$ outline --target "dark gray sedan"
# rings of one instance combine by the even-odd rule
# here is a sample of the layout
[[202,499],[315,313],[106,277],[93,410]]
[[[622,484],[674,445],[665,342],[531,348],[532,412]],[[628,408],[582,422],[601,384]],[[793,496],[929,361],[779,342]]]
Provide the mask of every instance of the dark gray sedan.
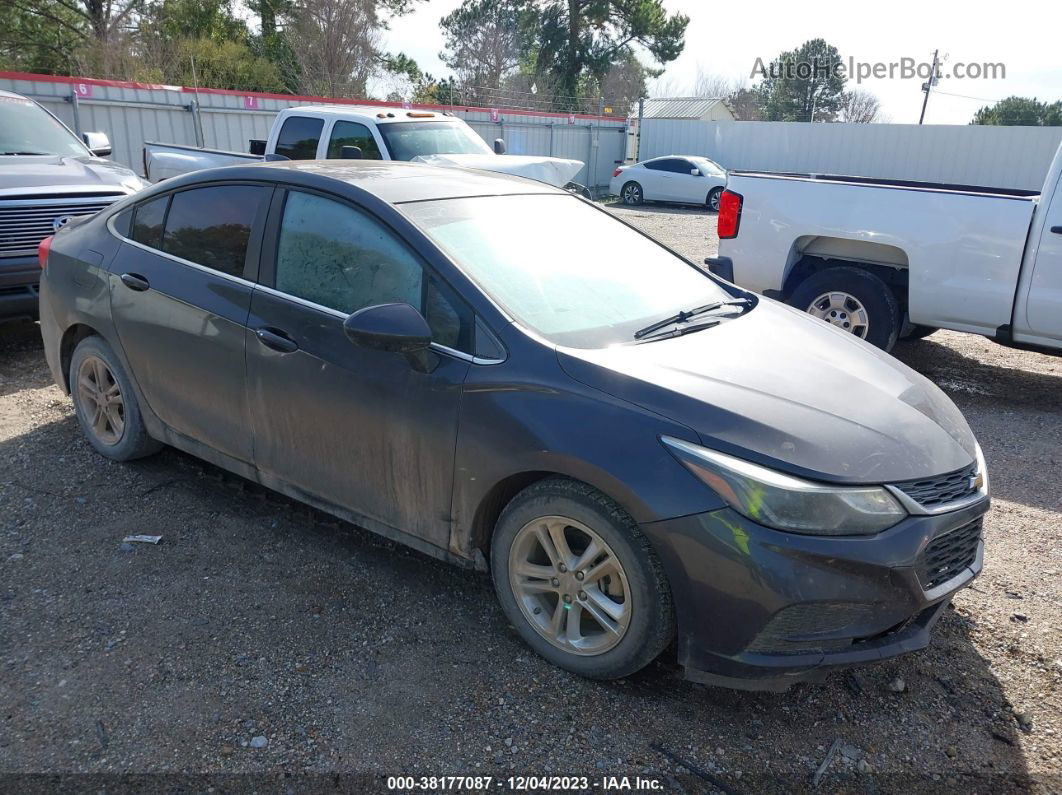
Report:
[[922,647],[945,606],[982,568],[981,524],[989,502],[984,460],[968,426],[951,401],[928,380],[853,336],[715,278],[590,203],[554,188],[506,176],[404,163],[327,161],[277,163],[212,170],[166,181],[42,242],[41,325],[49,364],[95,450],[115,460],[136,459],[169,444],[434,556],[491,571],[502,608],[526,641],[545,658],[584,677],[622,677],[645,666],[677,639],[678,660],[695,679],[740,687],[781,688],[835,666],[879,659]]

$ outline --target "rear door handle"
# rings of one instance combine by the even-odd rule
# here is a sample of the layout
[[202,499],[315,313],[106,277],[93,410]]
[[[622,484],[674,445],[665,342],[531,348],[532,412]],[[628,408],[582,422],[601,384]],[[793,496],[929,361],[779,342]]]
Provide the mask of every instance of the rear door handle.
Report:
[[298,344],[283,332],[278,330],[266,328],[258,328],[255,333],[262,344],[271,349],[284,353],[296,352],[299,348]]
[[1049,230],[1053,233],[1058,234],[1062,234],[1062,226],[1054,226]]
[[125,273],[120,276],[120,279],[124,285],[133,290],[140,292],[147,291],[150,287],[149,281],[140,275],[132,273]]

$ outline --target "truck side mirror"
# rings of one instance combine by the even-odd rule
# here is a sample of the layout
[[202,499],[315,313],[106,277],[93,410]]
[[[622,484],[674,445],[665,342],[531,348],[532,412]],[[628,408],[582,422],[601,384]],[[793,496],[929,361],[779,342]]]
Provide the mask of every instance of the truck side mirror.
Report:
[[111,155],[113,150],[111,143],[107,135],[102,132],[87,132],[82,134],[82,139],[93,155],[103,157]]
[[363,152],[360,147],[353,145],[345,145],[341,147],[340,156],[343,159],[363,159]]
[[503,138],[498,138],[494,140],[493,148],[496,155],[501,155],[507,154],[506,144]]

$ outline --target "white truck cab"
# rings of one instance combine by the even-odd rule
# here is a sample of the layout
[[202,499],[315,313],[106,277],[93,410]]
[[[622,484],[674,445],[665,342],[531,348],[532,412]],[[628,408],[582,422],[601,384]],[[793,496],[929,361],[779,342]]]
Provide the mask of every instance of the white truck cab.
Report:
[[445,111],[352,105],[309,105],[283,109],[275,118],[263,150],[253,154],[215,150],[165,143],[146,143],[144,151],[145,176],[152,182],[201,169],[269,158],[284,158],[293,160],[338,159],[414,160],[431,164],[488,170],[526,177],[587,194],[586,188],[571,182],[584,165],[581,161],[554,157],[507,155],[502,139],[495,140],[493,149],[463,120]]

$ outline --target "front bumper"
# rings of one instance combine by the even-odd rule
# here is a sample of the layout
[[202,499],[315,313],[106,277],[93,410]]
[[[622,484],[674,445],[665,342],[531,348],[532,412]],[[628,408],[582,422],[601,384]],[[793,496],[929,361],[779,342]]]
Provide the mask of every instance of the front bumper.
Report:
[[[783,532],[763,527],[728,509],[643,525],[643,529],[658,551],[672,587],[678,625],[679,657],[690,679],[741,689],[782,691],[795,682],[820,680],[830,668],[876,661],[926,647],[932,627],[958,589],[969,583],[982,569],[983,554],[979,523],[990,504],[988,498],[964,509],[936,516],[911,516],[893,528],[869,537],[815,537]],[[977,525],[969,556],[941,583],[924,572],[928,551],[938,550],[954,530],[969,534]]]
[[0,258],[0,320],[4,320],[22,317],[36,317],[38,310],[38,286],[41,272],[36,256],[28,256],[18,257]]

